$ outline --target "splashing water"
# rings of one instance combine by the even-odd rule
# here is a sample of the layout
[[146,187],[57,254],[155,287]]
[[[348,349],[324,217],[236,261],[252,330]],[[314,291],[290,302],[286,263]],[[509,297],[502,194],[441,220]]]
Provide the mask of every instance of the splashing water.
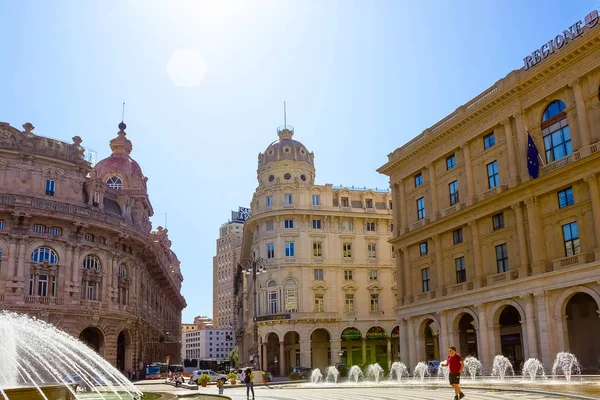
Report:
[[366,376],[367,381],[370,377],[373,377],[375,382],[378,383],[381,378],[383,378],[383,368],[377,363],[368,366]]
[[545,378],[545,373],[544,368],[541,362],[534,358],[529,358],[524,364],[522,369],[522,373],[523,377],[527,377],[531,379],[531,380],[535,380],[537,376]]
[[[115,368],[94,351],[83,343],[45,322],[24,315],[3,311],[0,316],[0,393],[8,399],[4,389],[28,386],[34,387],[44,399],[40,385],[54,385],[65,386],[75,399],[82,398],[73,387],[74,383],[90,388],[99,399],[115,395],[119,398],[128,399],[141,398],[142,393],[134,386]],[[98,388],[103,384],[102,393]]]
[[476,376],[479,372],[480,376],[482,372],[482,365],[480,361],[476,358],[471,356],[464,358],[464,362],[465,372],[467,374],[474,380]]
[[577,358],[574,354],[566,352],[559,352],[555,360],[553,365],[552,370],[553,375],[564,375],[566,380],[570,382],[573,374],[574,373],[578,375],[581,374],[581,370],[580,365]]
[[349,380],[353,380],[356,384],[358,382],[359,378],[363,376],[363,373],[359,366],[353,365],[350,369],[349,373],[348,374],[348,378]]
[[323,376],[319,368],[317,368],[313,370],[311,374],[311,382],[313,383],[317,383],[322,380]]
[[393,380],[394,376],[395,378],[399,383],[401,380],[403,375],[408,377],[408,369],[404,363],[400,362],[394,362],[391,366],[389,380]]
[[437,374],[438,378],[442,378],[447,381],[449,378],[449,366],[444,366],[440,365],[438,369]]
[[493,364],[492,376],[499,377],[502,381],[507,375],[514,376],[514,372],[513,367],[509,360],[505,356],[501,355],[497,355],[494,359]]
[[337,383],[338,377],[339,377],[339,373],[338,369],[334,366],[329,366],[327,370],[326,382],[330,382]]
[[413,377],[418,378],[422,381],[424,381],[425,375],[430,375],[429,373],[427,364],[423,362],[419,362],[415,367],[414,370]]

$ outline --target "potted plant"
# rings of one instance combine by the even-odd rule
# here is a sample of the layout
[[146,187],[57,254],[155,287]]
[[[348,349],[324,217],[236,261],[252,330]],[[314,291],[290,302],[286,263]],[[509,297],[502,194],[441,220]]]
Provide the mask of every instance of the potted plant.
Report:
[[291,372],[289,376],[289,379],[292,381],[300,380],[301,378],[300,374],[299,374],[296,372]]
[[210,382],[211,379],[209,375],[207,374],[202,374],[198,379],[198,381],[202,387],[206,387],[208,382]]
[[227,378],[230,380],[232,385],[235,385],[238,378],[238,375],[234,372],[229,372],[231,373],[227,374]]
[[267,372],[262,372],[262,376],[263,382],[268,382],[272,379],[270,379],[270,374]]

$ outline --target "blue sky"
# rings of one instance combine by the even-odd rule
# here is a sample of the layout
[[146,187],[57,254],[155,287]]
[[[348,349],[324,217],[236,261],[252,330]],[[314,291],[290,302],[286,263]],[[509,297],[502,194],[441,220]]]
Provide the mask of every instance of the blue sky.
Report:
[[[36,125],[35,133],[68,141],[76,134],[82,137],[84,146],[97,150],[99,160],[111,154],[107,142],[116,136],[122,105],[125,100],[128,138],[134,143],[133,155],[149,178],[148,186],[155,213],[153,226],[162,225],[167,212],[169,235],[180,259],[185,280],[183,290],[188,304],[183,320],[189,323],[195,315],[212,315],[212,263],[219,227],[239,205],[247,206],[256,187],[257,154],[276,138],[276,128],[283,123],[282,101],[288,101],[288,123],[295,127],[296,137],[315,153],[317,182],[385,188],[388,180],[374,170],[386,162],[386,155],[522,65],[525,56],[598,7],[594,1],[394,1],[154,1],[0,1],[0,37],[2,92],[0,99],[0,119],[17,127],[28,121]],[[166,70],[170,59],[177,50],[195,51],[204,61],[207,70],[201,83],[192,87],[177,86]]]

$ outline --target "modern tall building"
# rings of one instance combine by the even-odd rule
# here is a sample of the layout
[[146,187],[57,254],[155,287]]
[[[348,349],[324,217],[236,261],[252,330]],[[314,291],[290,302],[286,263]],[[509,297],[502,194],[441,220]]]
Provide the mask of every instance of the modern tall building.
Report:
[[558,352],[568,350],[577,356],[586,371],[596,371],[600,353],[598,312],[600,303],[600,151],[600,29],[595,11],[560,34],[524,58],[524,67],[511,73],[388,156],[388,162],[378,170],[390,177],[394,210],[394,235],[391,241],[396,250],[397,274],[399,278],[397,315],[400,322],[400,357],[410,367],[424,360],[445,358],[448,346],[455,345],[464,356],[473,355],[480,359],[489,374],[494,355],[504,354],[518,371],[522,361],[531,357],[540,359],[548,372]]
[[216,329],[209,328],[205,329],[200,329],[184,331],[182,341],[182,358],[190,360],[197,359],[204,361],[213,361],[220,363],[229,360],[229,355],[235,347],[235,334],[233,329]]
[[147,180],[137,162],[131,158],[132,144],[126,137],[126,124],[120,123],[118,136],[110,141],[111,155],[93,166],[85,159],[80,137],[74,136],[72,144],[33,134],[33,125],[26,123],[22,132],[6,123],[0,124],[0,309],[29,314],[50,323],[85,342],[121,370],[143,369],[145,363],[164,360],[169,354],[175,362],[180,355],[181,313],[186,304],[180,292],[183,277],[180,271],[180,263],[173,251],[166,229],[159,227],[153,232],[150,221],[153,211],[147,191]]
[[240,260],[240,254],[244,224],[244,220],[240,218],[238,212],[232,211],[231,220],[221,226],[219,230],[219,237],[216,244],[216,254],[213,258],[213,321],[215,328],[227,328],[232,329],[235,315],[234,282],[236,267]]
[[[315,184],[314,155],[301,143],[293,139],[293,127],[285,126],[278,129],[279,138],[258,156],[258,185],[251,202],[252,214],[245,224],[242,251],[242,260],[255,256],[264,259],[265,272],[258,275],[255,286],[252,274],[247,274],[242,265],[238,269],[236,278],[237,322],[240,363],[248,363],[257,350],[262,368],[276,375],[286,375],[297,365],[323,369],[335,363],[362,364],[377,362],[385,366],[394,359],[398,351],[392,340],[398,330],[395,313],[396,291],[395,265],[390,243],[392,224],[391,195],[389,189],[375,190]],[[258,350],[254,345],[253,325],[255,298],[255,288],[258,331]]]

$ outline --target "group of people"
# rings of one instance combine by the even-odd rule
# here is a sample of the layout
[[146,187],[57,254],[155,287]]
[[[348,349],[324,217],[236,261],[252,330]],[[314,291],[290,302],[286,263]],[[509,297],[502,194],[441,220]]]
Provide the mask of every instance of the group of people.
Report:
[[175,383],[175,387],[181,387],[182,383],[184,383],[184,378],[182,374],[183,373],[177,373],[169,372],[169,375],[168,380]]

